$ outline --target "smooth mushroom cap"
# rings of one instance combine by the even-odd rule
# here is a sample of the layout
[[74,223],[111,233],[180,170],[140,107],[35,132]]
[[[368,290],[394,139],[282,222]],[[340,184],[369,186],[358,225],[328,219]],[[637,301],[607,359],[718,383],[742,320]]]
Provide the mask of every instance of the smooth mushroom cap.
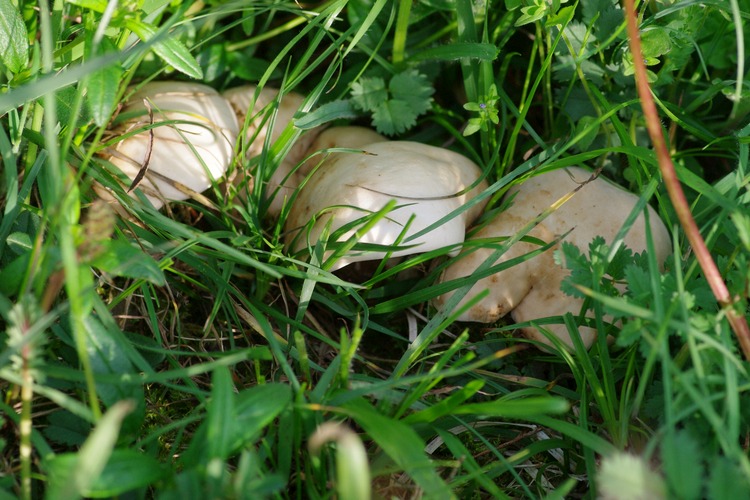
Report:
[[[213,89],[205,85],[185,82],[162,81],[146,83],[134,93],[121,111],[121,115],[129,113],[137,114],[134,118],[128,119],[111,132],[116,136],[122,136],[135,131],[139,132],[118,142],[106,152],[109,161],[115,165],[132,180],[147,161],[148,170],[139,187],[158,210],[166,201],[187,199],[190,195],[178,188],[180,184],[196,192],[204,191],[223,175],[232,161],[234,145],[239,129],[235,114],[227,102]],[[149,107],[153,115],[153,142],[147,129],[150,125]]]
[[[273,124],[263,111],[278,97],[279,89],[264,87],[258,93],[256,85],[246,85],[226,90],[223,95],[233,107],[242,128],[249,115],[249,121],[246,134],[247,141],[246,150],[246,158],[252,158],[260,155],[267,140],[272,144],[278,140],[284,130],[304,103],[306,97],[294,92],[285,93],[280,100]],[[294,144],[275,171],[270,176],[265,192],[271,203],[268,209],[268,214],[276,218],[280,213],[284,200],[289,198],[296,189],[301,179],[294,168],[302,162],[316,137],[320,132],[321,128],[314,128],[301,136]],[[246,184],[247,172],[240,171],[233,181],[236,186]],[[245,195],[247,190],[241,189],[240,194]]]
[[[363,244],[394,245],[400,238],[410,218],[415,216],[399,245],[414,245],[394,252],[389,256],[396,257],[429,251],[463,242],[467,225],[476,218],[485,204],[479,203],[429,232],[417,238],[410,237],[458,209],[487,187],[480,168],[462,155],[445,149],[407,141],[390,141],[363,146],[364,154],[346,153],[332,155],[310,178],[300,191],[286,222],[287,245],[294,253],[316,244],[329,224],[331,232],[380,210],[391,200],[396,200],[398,205],[356,241]],[[381,259],[386,253],[378,251],[351,251],[334,263],[333,271],[354,262]],[[357,223],[357,228],[348,230],[338,238],[339,243],[349,240],[361,225]]]
[[[367,145],[379,142],[386,142],[387,138],[369,128],[358,126],[335,126],[327,129],[320,133],[316,138],[308,147],[305,156],[311,156],[300,167],[297,171],[298,176],[302,179],[307,175],[326,158],[322,155],[313,153],[321,152],[335,148],[360,149]],[[351,154],[349,153],[331,153],[331,155],[342,154]]]
[[[528,235],[548,243],[571,230],[564,240],[577,246],[582,252],[587,253],[589,244],[596,236],[602,236],[609,245],[638,201],[639,197],[600,177],[584,184],[593,174],[581,168],[572,167],[536,175],[510,190],[508,196],[515,196],[510,207],[501,213],[473,236],[472,241],[487,238],[511,237],[560,198],[580,187],[572,197],[530,231]],[[546,251],[519,264],[477,281],[458,305],[462,305],[487,288],[490,294],[458,318],[463,321],[490,323],[496,321],[509,312],[517,323],[568,313],[579,314],[584,300],[567,295],[560,290],[561,282],[570,272],[554,262],[553,252],[559,248],[559,243]],[[445,271],[441,277],[442,282],[470,276],[500,245],[486,246],[471,253],[467,244],[466,249]],[[664,224],[653,209],[648,205],[649,221],[657,260],[661,266],[670,253],[671,247],[669,234]],[[647,249],[645,219],[641,213],[624,239],[624,244],[637,254]],[[495,263],[505,262],[538,249],[540,245],[520,240],[506,251]],[[552,324],[543,326],[570,348],[573,344],[564,324]],[[521,330],[525,336],[549,345],[551,341],[535,327],[525,327]],[[597,334],[594,328],[580,327],[579,332],[587,348],[594,342]],[[440,309],[453,292],[435,298],[434,305]]]

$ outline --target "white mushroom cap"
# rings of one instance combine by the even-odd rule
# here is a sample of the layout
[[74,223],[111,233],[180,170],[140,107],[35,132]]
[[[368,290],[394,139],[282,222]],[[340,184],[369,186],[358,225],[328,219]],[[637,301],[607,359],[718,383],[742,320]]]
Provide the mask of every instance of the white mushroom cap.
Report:
[[[239,129],[235,114],[227,102],[213,89],[205,85],[185,82],[162,81],[147,83],[137,90],[122,109],[121,114],[134,113],[139,115],[127,120],[111,132],[120,136],[135,131],[142,131],[120,141],[107,151],[108,159],[130,178],[134,179],[144,164],[148,162],[148,171],[139,186],[156,208],[160,208],[165,201],[186,199],[190,196],[176,184],[180,184],[196,192],[204,191],[223,175],[232,161],[234,145]],[[152,110],[154,123],[152,144],[149,132],[144,129],[150,126],[148,107]]]
[[[305,156],[311,156],[308,160],[304,162],[296,172],[301,180],[306,176],[319,164],[323,161],[324,157],[320,155],[314,155],[314,153],[336,148],[359,149],[367,145],[379,142],[384,142],[388,139],[369,128],[357,126],[338,126],[329,128],[320,133],[316,138],[308,147]],[[331,153],[332,155],[339,154],[351,154],[349,153]]]
[[[393,199],[398,205],[356,241],[363,244],[394,245],[402,235],[410,219],[414,218],[399,245],[414,245],[414,247],[393,252],[392,257],[421,253],[463,242],[467,225],[476,218],[483,208],[483,202],[478,204],[424,235],[411,239],[412,235],[416,234],[462,206],[488,186],[484,181],[478,182],[482,174],[479,167],[461,155],[445,149],[412,142],[394,141],[376,143],[364,146],[365,154],[334,154],[313,174],[298,194],[286,222],[287,244],[295,253],[309,245],[315,245],[327,229],[332,233],[343,226],[359,220],[381,210]],[[335,262],[332,271],[354,262],[379,259],[386,255],[383,251],[352,251]],[[339,243],[349,240],[361,225],[357,223],[357,228],[349,230],[338,238]]]
[[[279,139],[284,130],[304,103],[305,97],[295,92],[285,93],[281,98],[272,127],[270,119],[262,112],[279,96],[279,89],[265,87],[258,91],[256,85],[246,85],[227,90],[223,94],[234,109],[241,126],[249,118],[246,136],[248,142],[246,152],[247,159],[261,155],[266,140],[272,144]],[[302,135],[294,144],[281,163],[271,175],[265,190],[267,196],[272,199],[268,211],[269,215],[277,217],[281,210],[284,200],[289,198],[296,189],[300,179],[294,168],[301,163],[320,129],[315,128]],[[243,183],[247,174],[242,172],[234,178],[235,186]]]
[[[580,187],[573,196],[527,234],[548,243],[569,231],[564,240],[575,245],[584,253],[588,253],[588,244],[599,235],[610,245],[638,201],[637,196],[599,177],[583,185],[591,177],[591,173],[581,168],[567,168],[537,175],[510,190],[508,196],[514,196],[512,205],[474,235],[472,239],[511,237],[563,196]],[[490,293],[461,316],[459,320],[491,323],[510,312],[514,320],[519,323],[568,313],[579,314],[584,300],[567,295],[560,290],[561,282],[570,272],[554,262],[553,253],[559,247],[559,243],[543,253],[495,274],[477,281],[459,304],[463,304],[486,289]],[[440,279],[444,282],[469,276],[494,253],[498,246],[485,247],[470,253],[468,249],[447,268]],[[669,234],[664,224],[652,208],[648,207],[651,232],[657,260],[661,266],[671,251]],[[637,254],[646,250],[646,232],[644,215],[640,214],[624,239],[624,244]],[[540,248],[535,243],[519,241],[506,251],[496,263],[505,262]],[[553,324],[543,326],[570,348],[573,344],[564,324]],[[534,327],[522,328],[524,336],[552,345],[549,339]],[[597,332],[590,327],[582,327],[578,330],[587,348],[594,342]],[[437,297],[433,303],[440,308],[454,292]]]

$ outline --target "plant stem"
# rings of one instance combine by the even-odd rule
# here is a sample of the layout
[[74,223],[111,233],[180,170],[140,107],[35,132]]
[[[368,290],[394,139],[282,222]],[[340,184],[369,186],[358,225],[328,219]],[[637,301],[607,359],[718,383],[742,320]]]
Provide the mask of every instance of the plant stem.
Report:
[[394,36],[392,58],[392,62],[397,68],[405,61],[405,48],[411,8],[411,0],[401,0],[399,4]]
[[738,313],[734,306],[736,301],[732,298],[696,224],[683,191],[665,141],[656,107],[647,78],[646,69],[642,54],[634,0],[625,0],[627,31],[634,64],[636,84],[650,137],[657,157],[659,167],[668,193],[682,227],[685,232],[692,249],[715,297],[722,307],[735,334],[746,359],[750,361],[750,330],[746,318]]

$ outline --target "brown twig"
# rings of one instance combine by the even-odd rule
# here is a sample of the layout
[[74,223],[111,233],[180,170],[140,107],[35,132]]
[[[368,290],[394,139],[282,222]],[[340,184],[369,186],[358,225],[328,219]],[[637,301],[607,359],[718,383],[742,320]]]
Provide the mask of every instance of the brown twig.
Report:
[[665,141],[655,103],[649,86],[645,64],[643,59],[634,0],[624,0],[628,35],[634,66],[636,84],[648,130],[657,158],[659,167],[668,193],[678,218],[713,293],[723,310],[737,338],[746,359],[750,361],[750,330],[746,318],[734,308],[736,300],[732,298],[696,224],[683,191]]

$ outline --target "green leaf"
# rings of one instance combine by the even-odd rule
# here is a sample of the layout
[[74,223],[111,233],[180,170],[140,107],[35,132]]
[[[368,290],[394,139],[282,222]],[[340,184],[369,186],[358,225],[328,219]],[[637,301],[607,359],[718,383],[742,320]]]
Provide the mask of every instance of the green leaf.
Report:
[[655,26],[645,30],[641,34],[642,52],[644,57],[648,60],[657,58],[669,52],[672,45],[671,39],[666,28]]
[[352,84],[352,104],[357,108],[363,111],[373,111],[382,103],[388,99],[388,94],[385,82],[382,78],[376,77],[363,77]]
[[557,397],[532,397],[521,399],[511,400],[503,399],[495,401],[469,404],[464,405],[457,408],[451,413],[456,414],[472,414],[508,418],[521,418],[532,416],[547,414],[561,414],[567,412],[571,406],[565,399]]
[[108,1],[104,0],[68,0],[68,4],[69,3],[73,4],[82,8],[89,9],[95,12],[99,13],[103,13],[106,9]]
[[19,11],[10,0],[0,0],[0,65],[5,66],[11,73],[18,73],[26,67],[29,61],[29,42],[26,27]]
[[[179,41],[175,38],[165,37],[158,40],[153,46],[153,50],[158,56],[177,70],[195,79],[201,79],[203,74],[199,64],[186,47]],[[150,25],[130,18],[126,23],[128,28],[139,37],[143,41],[150,41],[157,33],[156,29]]]
[[750,482],[747,477],[739,467],[726,457],[718,457],[714,460],[711,460],[711,471],[708,486],[708,499],[715,500],[750,498]]
[[[236,397],[234,403],[234,408],[230,415],[226,443],[225,452],[230,454],[243,447],[252,445],[263,430],[275,420],[290,404],[292,396],[291,388],[286,384],[272,383],[257,386],[239,393]],[[181,457],[181,462],[184,467],[196,466],[206,458],[209,422],[205,421],[198,429],[188,449]]]
[[61,410],[53,413],[48,417],[48,424],[44,429],[44,434],[49,440],[69,446],[81,446],[91,431],[91,425],[80,417],[66,410]]
[[[80,492],[83,496],[91,498],[109,498],[121,495],[129,491],[145,487],[165,477],[167,470],[156,459],[132,449],[118,449],[113,451],[100,474],[89,482]],[[51,473],[56,481],[74,476],[80,466],[77,454],[64,454],[56,456],[51,466]],[[48,494],[47,498],[56,498]]]
[[435,92],[426,76],[421,74],[415,70],[407,70],[393,76],[389,83],[389,89],[393,100],[406,102],[416,117],[426,112],[430,109],[432,101],[431,95]]
[[379,133],[390,135],[394,135],[405,131],[416,124],[416,119],[417,115],[411,109],[406,101],[398,100],[388,100],[381,103],[373,112],[373,124]]
[[[89,111],[97,126],[101,127],[107,125],[117,102],[118,89],[124,72],[119,63],[115,63],[98,70],[90,74],[85,80],[86,94],[86,103]],[[113,52],[117,49],[108,38],[103,38],[100,50],[99,48],[100,55],[109,51]]]
[[92,266],[112,275],[137,279],[143,279],[160,286],[165,284],[165,277],[157,262],[151,257],[138,248],[135,247],[128,243],[121,241],[112,241],[107,244],[106,249],[91,262]]
[[118,381],[113,381],[112,378],[119,377],[124,381],[134,376],[136,371],[127,353],[128,345],[123,345],[124,337],[114,334],[94,315],[89,315],[84,319],[87,332],[87,339],[86,346],[94,373],[98,375],[109,376],[109,380],[99,380],[96,385],[98,394],[105,405],[110,407],[122,400],[134,400],[136,404],[125,423],[126,432],[135,431],[140,426],[145,414],[145,408],[143,387],[137,383],[122,383]]
[[409,415],[402,420],[406,423],[413,424],[419,422],[432,422],[445,415],[452,414],[456,408],[457,408],[482,388],[484,384],[484,380],[472,380],[462,388],[433,406]]
[[47,498],[77,498],[83,495],[92,496],[92,487],[101,476],[111,456],[123,421],[133,408],[133,402],[122,401],[112,406],[108,412],[103,416],[78,453],[57,455],[45,463],[50,476],[47,494]]
[[444,61],[450,61],[462,59],[475,59],[485,61],[492,61],[496,59],[499,51],[495,45],[489,43],[467,42],[458,42],[447,45],[443,45],[426,49],[415,54],[409,58],[409,62],[418,62],[431,60]]
[[234,405],[234,396],[230,373],[226,366],[220,366],[213,371],[211,397],[208,405],[207,428],[207,454],[209,459],[213,458],[226,459],[232,450],[232,429],[235,424]]
[[408,473],[411,477],[422,489],[426,498],[455,498],[449,487],[436,471],[436,466],[427,456],[424,451],[425,444],[412,428],[400,421],[389,418],[379,413],[363,399],[356,399],[343,406],[346,411],[368,434],[387,455],[401,468]]
[[295,127],[304,130],[309,130],[332,121],[340,119],[351,119],[356,118],[357,114],[352,107],[352,103],[347,100],[336,100],[322,105],[315,110],[306,114],[302,117],[294,122]]
[[701,486],[703,482],[703,472],[701,464],[702,453],[698,443],[687,431],[675,431],[667,434],[662,444],[661,455],[664,470],[671,492],[678,498],[687,500],[701,497]]

